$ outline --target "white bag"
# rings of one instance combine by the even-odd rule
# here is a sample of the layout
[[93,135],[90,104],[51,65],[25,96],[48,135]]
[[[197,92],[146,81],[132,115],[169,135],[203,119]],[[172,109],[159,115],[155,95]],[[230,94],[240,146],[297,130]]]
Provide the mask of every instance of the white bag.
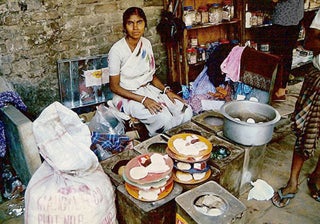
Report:
[[76,113],[57,102],[55,102],[47,107],[33,123],[33,130],[37,144],[44,161],[32,177],[27,187],[25,195],[25,223],[28,224],[57,224],[61,223],[102,224],[117,223],[116,216],[115,198],[114,189],[109,178],[104,172],[95,155],[90,149],[91,141],[90,131],[87,125],[83,124]]

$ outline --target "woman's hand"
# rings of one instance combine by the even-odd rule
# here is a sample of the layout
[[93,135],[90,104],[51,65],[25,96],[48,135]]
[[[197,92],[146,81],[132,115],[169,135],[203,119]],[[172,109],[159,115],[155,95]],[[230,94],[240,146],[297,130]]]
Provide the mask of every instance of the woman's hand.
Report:
[[170,90],[167,90],[169,91],[165,91],[167,92],[165,93],[168,97],[174,104],[175,100],[178,100],[184,103],[186,102],[177,94]]
[[143,99],[143,102],[141,102],[145,107],[146,108],[148,109],[151,114],[157,114],[157,113],[162,111],[163,107],[164,106],[154,100],[150,98],[146,97],[144,101]]

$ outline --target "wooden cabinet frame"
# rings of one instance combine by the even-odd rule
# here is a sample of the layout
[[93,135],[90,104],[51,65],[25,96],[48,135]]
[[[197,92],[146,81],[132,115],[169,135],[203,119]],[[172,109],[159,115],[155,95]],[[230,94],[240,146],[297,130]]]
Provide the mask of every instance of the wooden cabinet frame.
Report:
[[[203,68],[204,63],[198,63],[194,65],[188,65],[186,51],[189,44],[189,40],[191,36],[196,36],[199,44],[205,44],[208,42],[215,42],[222,38],[235,39],[242,41],[242,25],[241,20],[243,12],[243,8],[242,1],[233,0],[234,6],[234,18],[229,22],[222,22],[218,24],[207,24],[196,26],[184,30],[182,39],[176,43],[171,44],[167,44],[167,48],[169,72],[167,80],[169,84],[175,82],[185,85],[187,85],[196,78]],[[178,1],[176,16],[183,19],[183,6],[193,6],[194,9],[197,9],[201,6],[214,3],[222,3],[222,0],[183,0],[185,1],[178,0],[173,0],[173,7],[177,1]],[[164,0],[164,9],[167,10],[170,3],[170,0]]]

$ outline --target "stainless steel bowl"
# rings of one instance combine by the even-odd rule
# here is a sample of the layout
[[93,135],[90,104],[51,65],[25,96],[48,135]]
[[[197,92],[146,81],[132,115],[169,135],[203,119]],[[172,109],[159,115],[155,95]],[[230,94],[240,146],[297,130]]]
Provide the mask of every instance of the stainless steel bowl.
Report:
[[[251,101],[244,100],[242,101],[233,101],[225,103],[221,108],[221,112],[224,117],[224,121],[223,132],[224,136],[237,143],[248,146],[257,146],[265,144],[269,142],[272,138],[273,131],[275,124],[279,121],[281,117],[278,111],[271,106],[270,105]],[[253,119],[255,123],[246,122]]]

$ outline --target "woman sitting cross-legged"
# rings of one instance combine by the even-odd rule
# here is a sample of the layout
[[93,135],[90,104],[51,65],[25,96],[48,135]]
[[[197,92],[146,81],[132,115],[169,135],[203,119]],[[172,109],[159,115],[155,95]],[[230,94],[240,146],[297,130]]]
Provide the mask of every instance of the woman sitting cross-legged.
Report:
[[150,136],[160,133],[190,120],[193,114],[191,107],[187,105],[181,97],[173,92],[160,81],[155,74],[155,61],[151,44],[149,40],[143,37],[145,29],[147,25],[147,20],[144,12],[141,8],[131,7],[126,10],[123,15],[123,25],[125,36],[114,44],[110,50],[108,58],[108,62],[110,74],[110,86],[111,90],[115,95],[113,98],[113,104],[120,110],[129,115],[138,119],[145,124]]

